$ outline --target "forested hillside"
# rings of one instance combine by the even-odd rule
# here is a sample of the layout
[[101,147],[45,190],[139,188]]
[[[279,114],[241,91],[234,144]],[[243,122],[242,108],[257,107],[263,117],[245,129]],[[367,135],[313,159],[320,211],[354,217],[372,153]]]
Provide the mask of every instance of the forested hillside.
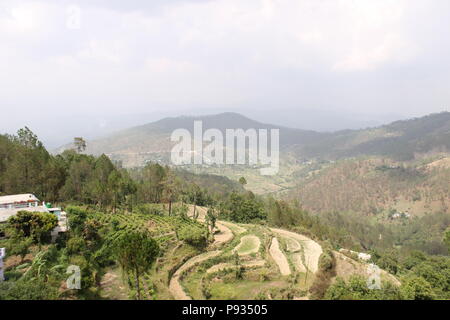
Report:
[[[105,155],[96,156],[82,154],[74,148],[55,156],[49,154],[37,137],[26,127],[20,130],[16,136],[0,135],[0,195],[7,194],[33,193],[40,199],[51,202],[76,202],[85,204],[96,205],[102,208],[111,207],[115,208],[120,204],[125,204],[130,208],[137,204],[148,201],[157,202],[185,197],[189,197],[189,192],[199,194],[204,198],[224,195],[236,190],[243,190],[241,185],[224,177],[212,175],[195,175],[188,172],[172,170],[168,167],[157,164],[150,164],[143,168],[131,170],[124,169],[114,163]],[[144,190],[152,190],[152,197]],[[181,194],[182,189],[186,194]]]

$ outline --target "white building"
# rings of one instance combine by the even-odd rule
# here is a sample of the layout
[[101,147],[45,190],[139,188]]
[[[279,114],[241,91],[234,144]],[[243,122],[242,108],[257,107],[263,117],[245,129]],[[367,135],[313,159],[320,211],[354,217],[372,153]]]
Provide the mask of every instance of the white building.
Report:
[[35,207],[39,205],[39,200],[32,194],[20,194],[16,195],[0,196],[0,210],[3,209],[18,209],[22,208]]
[[39,199],[32,194],[20,194],[16,195],[0,196],[0,223],[4,223],[12,216],[16,215],[19,211],[40,212],[45,212],[52,213],[56,215],[58,219],[58,225],[52,233],[52,236],[57,236],[58,233],[67,231],[67,220],[66,213],[61,210],[61,208],[48,208],[45,204],[45,202],[40,203]]
[[16,215],[20,211],[43,212],[48,212],[48,208],[44,204],[40,204],[40,202],[38,198],[31,194],[20,194],[16,195],[0,196],[0,223],[7,221],[9,217]]

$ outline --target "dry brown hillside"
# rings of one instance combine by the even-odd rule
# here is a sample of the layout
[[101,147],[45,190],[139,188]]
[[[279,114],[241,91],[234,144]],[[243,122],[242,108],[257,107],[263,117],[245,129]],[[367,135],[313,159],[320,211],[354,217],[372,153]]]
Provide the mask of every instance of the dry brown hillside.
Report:
[[338,211],[339,212],[352,212],[366,215],[383,214],[387,217],[392,217],[396,213],[407,213],[411,216],[437,212],[449,212],[450,202],[450,170],[447,166],[422,164],[417,165],[397,163],[386,159],[364,159],[360,160],[343,160],[311,176],[303,181],[290,195],[300,200],[304,208],[317,213]]

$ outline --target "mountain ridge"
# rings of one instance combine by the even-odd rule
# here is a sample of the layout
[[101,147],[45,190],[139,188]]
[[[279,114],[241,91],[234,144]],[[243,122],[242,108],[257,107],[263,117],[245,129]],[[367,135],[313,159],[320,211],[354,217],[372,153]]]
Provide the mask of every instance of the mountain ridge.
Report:
[[[404,161],[414,159],[419,155],[431,152],[441,152],[448,153],[450,149],[450,112],[444,112],[432,114],[422,117],[396,121],[385,125],[363,129],[353,130],[344,130],[328,133],[286,127],[263,123],[234,112],[224,113],[200,116],[189,116],[169,117],[153,122],[119,131],[103,138],[88,141],[87,153],[98,155],[104,153],[112,157],[116,157],[132,166],[146,161],[144,154],[165,154],[169,153],[174,143],[170,141],[170,135],[173,130],[183,128],[193,133],[193,125],[195,120],[203,121],[203,130],[215,128],[223,132],[227,129],[280,129],[280,150],[300,158],[313,159],[326,159],[331,160],[368,155],[382,156]],[[69,144],[58,149],[57,154],[73,146]],[[130,161],[123,159],[132,157],[143,158]]]

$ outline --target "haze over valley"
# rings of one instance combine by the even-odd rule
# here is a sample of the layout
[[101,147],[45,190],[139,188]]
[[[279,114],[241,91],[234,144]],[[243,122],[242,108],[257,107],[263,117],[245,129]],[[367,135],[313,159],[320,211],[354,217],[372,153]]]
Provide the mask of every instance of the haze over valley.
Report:
[[[145,305],[146,311],[160,312],[171,318],[213,316],[217,300],[235,300],[233,312],[250,312],[262,319],[264,307],[276,305],[276,300],[293,300],[279,310],[303,310],[308,304],[296,300],[365,300],[450,300],[450,36],[450,1],[446,0],[171,0],[58,0],[1,0],[0,11],[0,300],[211,300],[202,308],[188,302]],[[269,308],[267,317],[280,317]]]

